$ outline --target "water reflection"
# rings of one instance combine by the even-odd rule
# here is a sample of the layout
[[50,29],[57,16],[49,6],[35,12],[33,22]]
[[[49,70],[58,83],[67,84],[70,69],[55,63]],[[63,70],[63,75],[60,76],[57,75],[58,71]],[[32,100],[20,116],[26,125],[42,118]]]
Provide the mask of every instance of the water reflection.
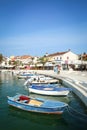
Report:
[[45,126],[45,128],[49,126],[49,127],[57,129],[55,128],[57,128],[61,130],[74,130],[72,129],[77,130],[83,129],[86,130],[87,128],[87,123],[82,121],[83,120],[78,120],[78,118],[74,118],[73,116],[69,115],[70,114],[66,111],[63,115],[50,115],[37,113],[22,111],[24,110],[20,110],[16,108],[14,108],[10,106],[9,107],[9,112],[8,112],[11,119],[13,120],[15,117],[15,121],[16,119],[19,120],[29,121],[29,124],[37,125],[40,126],[38,125],[43,126]]
[[10,106],[9,107],[9,115],[14,118],[14,117],[27,120],[30,122],[34,123],[35,124],[46,125],[50,126],[51,125],[52,126],[61,125],[64,124],[62,125],[67,125],[65,121],[62,117],[62,115],[57,115],[43,114],[39,113],[27,112],[22,110],[16,109],[18,108],[14,108]]

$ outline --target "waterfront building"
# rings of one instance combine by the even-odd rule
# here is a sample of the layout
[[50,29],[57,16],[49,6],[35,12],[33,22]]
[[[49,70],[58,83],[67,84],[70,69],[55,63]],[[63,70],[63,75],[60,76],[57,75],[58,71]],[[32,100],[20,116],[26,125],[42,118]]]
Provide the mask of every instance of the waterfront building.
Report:
[[75,62],[76,61],[78,60],[78,55],[74,53],[69,49],[68,51],[63,52],[59,52],[51,54],[50,54],[47,56],[52,63],[54,63],[54,65],[58,65],[61,66],[61,69],[69,69],[70,66],[68,65],[73,65]]

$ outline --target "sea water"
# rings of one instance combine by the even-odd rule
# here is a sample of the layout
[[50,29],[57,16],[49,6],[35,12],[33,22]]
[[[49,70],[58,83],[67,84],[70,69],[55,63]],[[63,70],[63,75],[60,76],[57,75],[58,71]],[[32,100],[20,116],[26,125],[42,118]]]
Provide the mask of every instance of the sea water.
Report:
[[[24,86],[25,79],[20,79],[20,80],[10,72],[0,72],[0,130],[37,130],[45,130],[43,129],[52,130],[87,130],[87,120],[82,115],[86,114],[87,116],[87,109],[81,101],[73,92],[71,93],[66,97],[61,97],[55,96],[57,97],[49,96],[45,96],[33,94],[29,94],[28,88]],[[13,96],[17,94],[15,93],[20,93],[33,96],[34,97],[40,97],[53,100],[57,100],[66,102],[69,106],[75,110],[74,112],[68,110],[68,109],[64,111],[64,112],[61,116],[57,115],[41,114],[36,113],[28,112],[9,106],[7,102],[7,96]],[[81,114],[79,114],[75,112],[79,112]]]

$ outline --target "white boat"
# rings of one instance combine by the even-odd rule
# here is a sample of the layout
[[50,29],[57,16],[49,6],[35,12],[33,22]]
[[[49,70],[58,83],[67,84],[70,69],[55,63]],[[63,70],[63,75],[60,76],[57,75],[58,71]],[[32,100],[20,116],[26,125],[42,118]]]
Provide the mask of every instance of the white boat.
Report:
[[37,76],[37,74],[33,73],[25,72],[21,72],[23,73],[20,73],[17,75],[18,79],[26,79],[33,78]]
[[57,96],[67,96],[68,95],[70,91],[69,88],[61,87],[56,86],[54,85],[55,86],[49,85],[30,85],[32,86],[28,86],[30,87],[28,88],[30,93],[42,94],[43,95]]
[[40,75],[38,76],[32,77],[26,80],[24,84],[24,85],[37,84],[48,84],[57,83],[60,82],[56,79],[55,79],[48,77],[41,75],[43,76]]

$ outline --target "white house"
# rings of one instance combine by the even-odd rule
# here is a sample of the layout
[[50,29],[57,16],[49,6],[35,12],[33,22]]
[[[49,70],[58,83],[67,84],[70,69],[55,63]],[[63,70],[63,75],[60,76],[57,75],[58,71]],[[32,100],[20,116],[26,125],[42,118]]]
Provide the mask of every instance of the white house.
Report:
[[51,54],[47,56],[51,62],[55,63],[57,66],[57,64],[62,66],[62,67],[72,64],[76,63],[74,62],[78,60],[78,55],[74,53],[70,50],[67,51],[63,52],[59,52]]

